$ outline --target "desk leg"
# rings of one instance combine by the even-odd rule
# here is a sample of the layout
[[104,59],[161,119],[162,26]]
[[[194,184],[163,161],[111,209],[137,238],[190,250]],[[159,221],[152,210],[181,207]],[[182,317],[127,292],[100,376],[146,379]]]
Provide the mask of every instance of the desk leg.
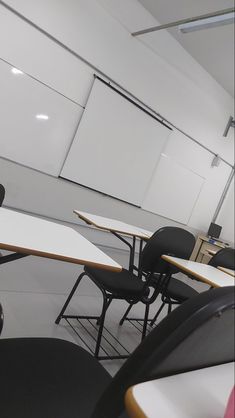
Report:
[[0,264],[3,264],[14,261],[18,259],[23,258],[29,255],[29,254],[14,253],[4,256],[0,257]]
[[144,240],[142,239],[140,239],[139,248],[139,256],[138,265],[138,269],[140,272],[141,263],[141,259],[143,248]]
[[130,251],[129,267],[129,271],[132,272],[133,272],[134,266],[135,250],[136,242],[136,238],[137,237],[133,236],[132,245],[132,247]]
[[111,233],[128,246],[130,251],[129,262],[129,271],[132,272],[133,272],[134,268],[134,262],[135,252],[136,238],[134,235],[132,241],[132,245],[125,239],[120,235],[117,233],[113,231],[111,231]]

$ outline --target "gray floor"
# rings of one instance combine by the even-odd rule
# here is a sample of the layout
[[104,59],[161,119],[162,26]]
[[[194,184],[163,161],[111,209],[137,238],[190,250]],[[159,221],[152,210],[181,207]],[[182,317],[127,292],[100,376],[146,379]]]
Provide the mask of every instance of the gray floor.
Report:
[[[8,264],[1,265],[0,286],[0,301],[3,307],[5,316],[2,337],[6,338],[21,337],[51,337],[69,340],[86,348],[79,337],[63,319],[59,325],[55,325],[55,320],[65,300],[66,296],[73,285],[78,275],[82,271],[82,267],[75,265],[37,257],[30,256],[23,259],[12,262]],[[106,326],[131,353],[140,341],[140,332],[126,321],[121,328],[118,324],[120,319],[127,306],[126,302],[114,301],[107,312]],[[101,307],[102,300],[99,292],[89,279],[85,278],[79,287],[79,291],[70,304],[68,311],[72,314],[79,313],[99,314]],[[102,363],[113,376],[123,363],[123,360],[102,361]],[[119,251],[114,253],[112,250],[109,255],[124,266],[127,262],[127,254]],[[76,321],[76,332],[84,338],[92,348],[93,344],[82,327]],[[143,317],[143,306],[139,304],[133,308],[133,314]],[[200,291],[206,290],[206,286],[194,281],[190,283]],[[158,299],[151,307],[152,313],[156,312],[159,305]],[[165,316],[167,310],[163,310],[160,319]],[[181,278],[185,281],[190,279]],[[91,332],[95,332],[92,327]]]

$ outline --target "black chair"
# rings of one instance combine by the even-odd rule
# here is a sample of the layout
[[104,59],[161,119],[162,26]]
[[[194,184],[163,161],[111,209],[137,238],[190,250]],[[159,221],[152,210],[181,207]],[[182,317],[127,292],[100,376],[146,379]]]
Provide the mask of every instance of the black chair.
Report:
[[87,352],[75,344],[61,340],[49,338],[20,338],[0,339],[1,376],[0,383],[0,404],[1,418],[120,418],[126,417],[124,403],[124,396],[127,389],[137,383],[211,366],[222,364],[234,361],[234,287],[223,287],[204,292],[181,305],[163,320],[141,343],[115,376],[111,378],[101,365]]
[[[130,304],[128,309],[138,302],[145,304],[145,312],[142,331],[142,340],[146,334],[149,311],[150,304],[154,302],[161,289],[164,282],[164,275],[170,270],[173,272],[177,270],[161,259],[161,254],[169,254],[185,258],[189,257],[195,242],[193,235],[183,229],[174,227],[164,227],[155,232],[146,244],[143,250],[138,275],[134,274],[128,270],[123,269],[121,273],[111,272],[90,267],[85,267],[84,271],[78,278],[63,307],[59,315],[56,320],[57,325],[63,317],[68,321],[69,318],[84,319],[97,319],[99,327],[95,350],[94,354],[96,358],[103,359],[126,358],[129,354],[120,355],[119,351],[115,356],[108,355],[107,350],[105,356],[99,356],[100,346],[107,308],[114,299],[125,300]],[[103,303],[102,312],[100,317],[75,315],[64,315],[65,311],[81,280],[86,274],[98,287],[102,293],[103,297]]]
[[[3,185],[1,183],[0,185],[0,208],[2,205],[2,203],[5,197],[5,189]],[[2,257],[2,253],[0,251],[0,257]]]
[[0,208],[2,205],[3,201],[5,197],[5,189],[3,185],[1,183],[0,185]]
[[[184,283],[172,277],[168,285],[165,288],[163,293],[162,291],[162,304],[154,317],[150,323],[152,325],[154,324],[161,311],[166,303],[168,304],[168,314],[171,310],[172,304],[180,304],[194,296],[198,293],[196,290]],[[211,259],[208,264],[215,267],[222,266],[230,269],[235,270],[235,250],[231,248],[225,248],[218,251]],[[195,277],[189,276],[190,278],[195,280]]]
[[217,268],[219,266],[234,270],[235,270],[235,249],[231,248],[224,248],[220,250],[210,259],[210,260],[208,264]]
[[[177,305],[182,303],[194,296],[195,296],[199,293],[189,285],[174,277],[172,275],[177,273],[180,271],[175,267],[171,267],[170,274],[170,280],[164,283],[164,284],[160,290],[162,303],[160,307],[155,315],[150,322],[150,325],[153,326],[162,310],[167,303],[168,307],[168,315],[172,309],[172,305]],[[174,254],[180,258],[189,259],[195,244],[195,238],[190,232],[180,229],[181,232],[176,236],[168,236],[169,240],[175,240],[174,245],[176,246],[172,252],[172,256]],[[132,320],[136,320],[141,321],[141,318],[128,318],[127,316],[132,308],[133,304],[128,307],[120,322],[121,326],[126,319]]]
[[174,277],[171,278],[167,285],[163,288],[161,294],[161,299],[162,303],[157,312],[150,322],[150,325],[153,326],[157,320],[162,310],[167,303],[168,306],[168,315],[172,310],[172,305],[179,305],[183,303],[187,300],[195,296],[199,293],[193,288],[189,285]]

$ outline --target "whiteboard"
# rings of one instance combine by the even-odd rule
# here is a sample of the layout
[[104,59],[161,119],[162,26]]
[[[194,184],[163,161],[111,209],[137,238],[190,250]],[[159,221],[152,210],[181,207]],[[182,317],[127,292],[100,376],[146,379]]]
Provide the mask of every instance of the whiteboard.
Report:
[[[184,167],[192,171],[205,179],[203,186],[192,212],[187,226],[207,232],[224,189],[230,174],[231,168],[222,161],[218,167],[212,167],[211,164],[214,156],[209,152],[194,142],[189,140],[186,136],[175,130],[171,132],[170,137],[164,150],[164,154],[171,158]],[[186,195],[184,199],[188,199]],[[182,205],[185,203],[182,200]]]
[[0,61],[0,156],[55,176],[58,176],[82,114],[83,108],[56,92],[1,60]]
[[149,211],[160,215],[187,225],[204,183],[205,179],[166,155],[162,154],[158,165],[152,179],[148,190],[142,204],[142,208]]
[[93,86],[87,105],[61,173],[62,177],[133,204],[140,205],[157,162],[163,149],[171,130],[161,124],[101,81],[96,79]]

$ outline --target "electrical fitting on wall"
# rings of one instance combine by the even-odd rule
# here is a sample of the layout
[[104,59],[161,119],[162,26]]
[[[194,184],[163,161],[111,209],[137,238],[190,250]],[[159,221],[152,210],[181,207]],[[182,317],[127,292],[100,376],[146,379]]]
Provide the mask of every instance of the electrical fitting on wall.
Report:
[[231,127],[234,128],[235,128],[235,118],[234,120],[233,116],[230,116],[224,132],[223,135],[225,137],[227,137],[229,130]]
[[211,165],[211,167],[218,167],[221,161],[221,159],[219,155],[215,155],[213,158]]

